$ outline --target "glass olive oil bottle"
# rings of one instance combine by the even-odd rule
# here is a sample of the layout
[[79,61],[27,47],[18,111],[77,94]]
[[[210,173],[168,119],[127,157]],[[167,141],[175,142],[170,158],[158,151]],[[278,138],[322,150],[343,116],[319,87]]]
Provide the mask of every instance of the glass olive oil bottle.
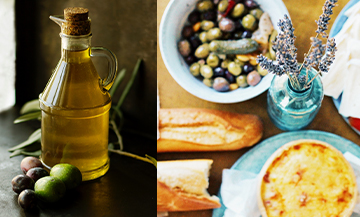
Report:
[[[48,83],[40,97],[40,106],[42,110],[41,132],[42,136],[41,141],[42,149],[41,159],[44,165],[49,168],[59,163],[69,163],[79,168],[82,173],[83,180],[89,180],[97,178],[105,174],[109,168],[108,145],[109,115],[109,110],[111,106],[111,98],[108,92],[115,78],[117,67],[117,61],[115,56],[107,49],[100,47],[91,47],[90,19],[88,17],[88,10],[84,8],[68,8],[64,10],[64,20],[61,15],[49,17],[61,26],[61,31],[60,35],[62,44],[61,53],[61,58]],[[91,60],[91,56],[104,56],[109,60],[110,70],[108,77],[104,80],[100,78]]]

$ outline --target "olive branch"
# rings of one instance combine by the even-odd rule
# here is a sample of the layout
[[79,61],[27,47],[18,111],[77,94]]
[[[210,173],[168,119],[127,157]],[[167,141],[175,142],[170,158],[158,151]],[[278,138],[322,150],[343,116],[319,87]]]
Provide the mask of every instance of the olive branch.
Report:
[[[124,151],[124,147],[121,134],[120,133],[122,129],[124,122],[124,118],[120,108],[127,95],[131,88],[138,72],[141,64],[141,59],[138,60],[133,70],[131,77],[119,99],[117,103],[111,106],[110,114],[109,127],[115,134],[117,138],[116,142],[109,143],[108,148],[109,152],[118,154],[130,157],[146,162],[150,163],[157,167],[157,163],[156,159],[146,154],[145,157],[139,156],[135,154]],[[41,127],[32,133],[28,138],[28,139],[17,145],[7,150],[13,153],[10,154],[10,158],[16,156],[20,155],[33,156],[38,157],[41,153],[40,140],[41,142]],[[34,120],[41,120],[41,110],[39,106],[39,99],[34,99],[24,104],[20,111],[21,116],[20,116],[14,120],[14,124],[22,123],[27,121]],[[118,74],[116,78],[112,87],[109,92],[110,96],[113,97],[118,87],[122,81],[126,73],[126,69],[122,69]],[[146,135],[134,132],[140,136],[151,138],[151,136]],[[119,149],[115,149],[115,145],[119,145]]]

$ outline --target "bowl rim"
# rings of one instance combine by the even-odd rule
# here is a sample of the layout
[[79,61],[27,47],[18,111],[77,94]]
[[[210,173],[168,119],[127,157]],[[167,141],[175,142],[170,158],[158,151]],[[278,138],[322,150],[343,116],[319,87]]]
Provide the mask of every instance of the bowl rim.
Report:
[[[161,56],[166,67],[168,71],[172,77],[176,82],[179,85],[189,93],[199,98],[210,102],[228,104],[232,103],[236,103],[248,100],[253,98],[261,94],[266,91],[269,87],[274,76],[274,74],[269,73],[262,78],[261,82],[267,82],[261,85],[249,86],[243,89],[239,88],[235,90],[227,92],[218,92],[211,88],[205,86],[197,88],[193,88],[188,85],[185,80],[182,80],[178,74],[176,69],[174,70],[168,58],[164,43],[164,30],[166,22],[166,19],[169,15],[175,2],[180,2],[175,0],[171,0],[168,4],[165,9],[160,22],[159,31],[159,45]],[[277,9],[278,10],[285,13],[290,17],[287,9],[284,3],[280,0],[272,0],[273,4],[275,4]],[[267,2],[267,0],[258,0],[258,2]],[[274,28],[278,28],[275,24]],[[197,0],[192,0],[195,2]],[[275,23],[273,20],[273,25]],[[195,77],[192,78],[196,79]]]

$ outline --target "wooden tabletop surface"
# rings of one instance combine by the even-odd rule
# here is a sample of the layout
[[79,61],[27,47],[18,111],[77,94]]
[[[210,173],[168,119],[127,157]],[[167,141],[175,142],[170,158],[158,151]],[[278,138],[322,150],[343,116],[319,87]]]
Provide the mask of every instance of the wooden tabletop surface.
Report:
[[[202,100],[192,95],[179,86],[169,73],[164,64],[161,55],[158,42],[157,55],[157,77],[158,81],[161,106],[163,108],[203,108],[216,109],[240,113],[252,113],[257,115],[263,120],[264,126],[264,132],[262,140],[284,132],[275,127],[268,117],[266,110],[266,92],[252,99],[243,102],[232,104],[218,104]],[[301,0],[303,1],[283,0],[288,10],[295,29],[296,40],[295,44],[298,49],[299,62],[303,62],[303,56],[299,54],[306,53],[309,48],[310,42],[310,37],[315,36],[316,25],[315,20],[317,20],[322,12],[323,1]],[[229,168],[244,154],[251,148],[246,148],[237,151],[223,152],[182,153],[163,153],[157,155],[158,160],[183,159],[209,158],[214,160],[209,181],[210,185],[208,190],[210,194],[218,194],[222,179],[222,169]],[[339,135],[359,145],[360,145],[360,137],[350,128],[339,114],[333,102],[332,98],[325,96],[320,110],[312,123],[307,129],[324,131]],[[207,217],[212,216],[212,210],[207,210],[203,211],[183,212],[174,212],[169,214],[170,217],[184,216],[191,217]],[[157,13],[157,25],[159,30],[161,18],[169,0],[158,0]],[[330,29],[336,17],[344,6],[348,3],[348,0],[338,0],[338,6],[334,8],[334,13],[330,22]]]

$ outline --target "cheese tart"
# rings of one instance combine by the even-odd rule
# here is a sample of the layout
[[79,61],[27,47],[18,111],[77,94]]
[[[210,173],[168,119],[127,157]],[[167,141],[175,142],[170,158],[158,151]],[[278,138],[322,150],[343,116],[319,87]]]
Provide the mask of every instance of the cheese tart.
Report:
[[332,217],[347,217],[351,216],[357,197],[357,188],[355,176],[352,168],[341,152],[329,144],[321,141],[313,140],[297,140],[286,144],[273,153],[264,165],[259,175],[258,190],[257,194],[259,207],[263,217],[313,217],[317,216]]

